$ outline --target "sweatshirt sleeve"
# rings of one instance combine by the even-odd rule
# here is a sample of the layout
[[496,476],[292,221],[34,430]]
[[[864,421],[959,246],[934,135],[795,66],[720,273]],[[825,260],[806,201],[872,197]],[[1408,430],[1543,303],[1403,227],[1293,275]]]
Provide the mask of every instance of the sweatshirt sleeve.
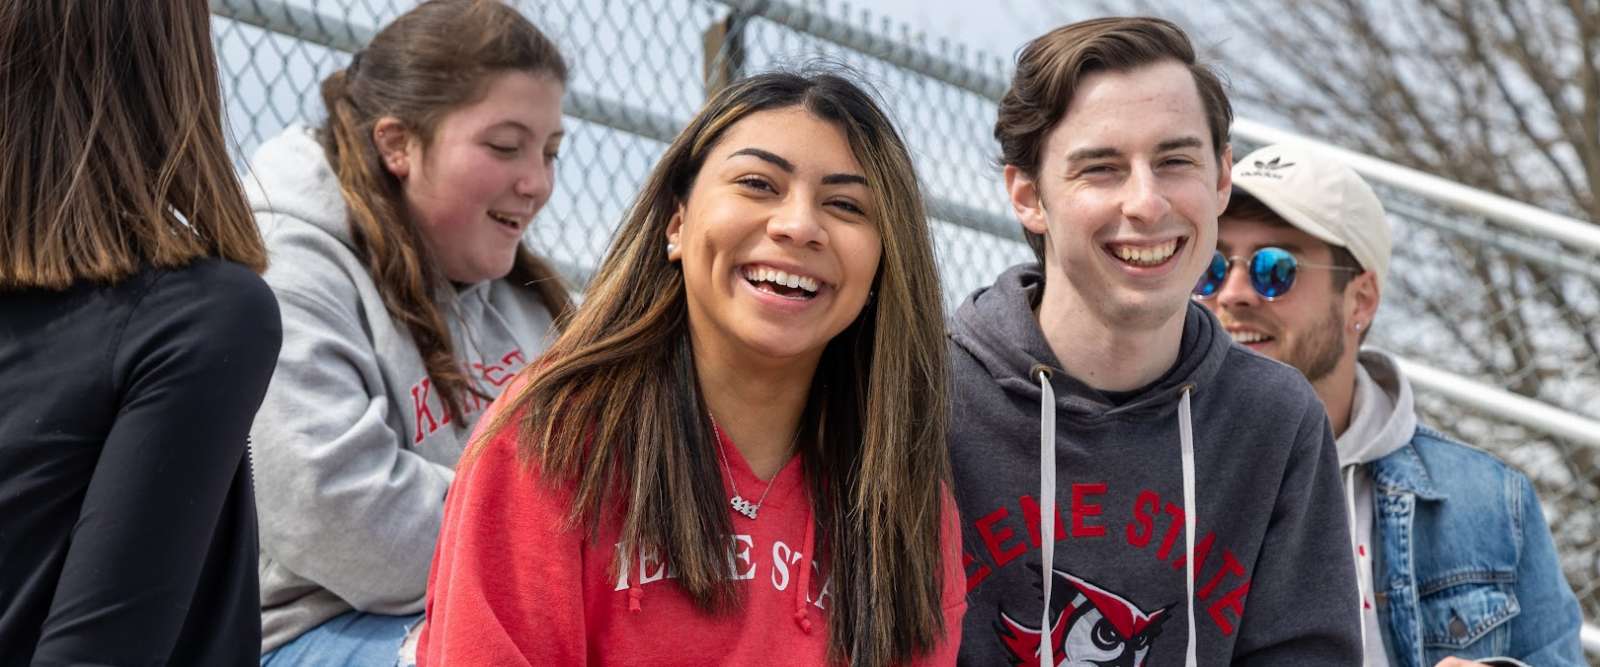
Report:
[[1275,505],[1249,587],[1233,660],[1234,665],[1353,665],[1361,663],[1359,599],[1335,444],[1324,410],[1313,396],[1301,413],[1300,426],[1288,457],[1284,476],[1276,492]]
[[[418,648],[418,665],[581,665],[587,660],[587,637],[582,588],[584,531],[562,530],[572,492],[551,487],[517,460],[514,427],[509,427],[466,460],[449,497],[428,586],[427,619]],[[487,414],[481,423],[487,424],[493,417]]]
[[276,292],[283,315],[284,333],[280,360],[255,425],[257,492],[263,552],[287,569],[333,592],[357,610],[385,614],[421,612],[429,563],[442,514],[445,494],[454,474],[451,468],[425,459],[402,446],[401,437],[385,419],[395,409],[381,389],[376,355],[356,314],[314,294],[279,288]]
[[[107,332],[113,360],[112,382],[121,392],[117,414],[90,479],[34,656],[35,664],[163,664],[169,661],[203,577],[217,576],[203,568],[213,548],[226,501],[245,462],[248,430],[272,371],[280,334],[278,314],[269,289],[252,272],[228,263],[219,271],[205,271],[205,280],[181,280],[196,273],[166,274],[148,290],[120,332]],[[234,594],[255,596],[253,587]],[[259,619],[255,619],[254,635],[259,642]]]

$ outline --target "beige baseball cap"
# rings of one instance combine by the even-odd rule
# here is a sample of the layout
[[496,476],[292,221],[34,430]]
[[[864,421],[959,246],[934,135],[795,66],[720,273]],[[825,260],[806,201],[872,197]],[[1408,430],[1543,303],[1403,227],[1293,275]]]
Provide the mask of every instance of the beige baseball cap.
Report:
[[1381,291],[1384,285],[1391,252],[1391,232],[1383,206],[1370,186],[1348,165],[1324,151],[1307,144],[1283,143],[1268,146],[1252,152],[1233,166],[1233,186],[1254,197],[1295,227],[1333,246],[1346,248],[1363,268],[1374,273]]

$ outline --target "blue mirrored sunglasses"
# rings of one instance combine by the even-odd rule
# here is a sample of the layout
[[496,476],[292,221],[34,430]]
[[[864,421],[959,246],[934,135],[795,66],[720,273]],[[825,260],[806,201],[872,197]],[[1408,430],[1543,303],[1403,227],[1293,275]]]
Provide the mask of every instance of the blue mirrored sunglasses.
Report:
[[[1310,268],[1352,272],[1360,272],[1352,268],[1332,265],[1310,264],[1298,261],[1290,251],[1276,247],[1264,247],[1255,251],[1249,258],[1246,268],[1251,286],[1264,299],[1270,301],[1280,298],[1291,290],[1299,268]],[[1234,263],[1244,261],[1244,257],[1227,257],[1220,251],[1214,251],[1212,260],[1192,292],[1197,298],[1204,299],[1215,296],[1225,281]]]

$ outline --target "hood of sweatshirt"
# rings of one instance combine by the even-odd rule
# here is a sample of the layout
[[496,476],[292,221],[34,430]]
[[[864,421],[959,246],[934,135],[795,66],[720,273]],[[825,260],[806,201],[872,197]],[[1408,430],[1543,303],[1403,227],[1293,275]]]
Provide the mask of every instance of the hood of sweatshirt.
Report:
[[293,127],[261,145],[250,160],[250,173],[244,178],[245,192],[252,208],[257,214],[276,213],[308,223],[332,236],[353,251],[354,243],[348,223],[349,212],[337,180],[313,128]]
[[1336,454],[1322,405],[1308,383],[1293,369],[1235,345],[1212,315],[1199,304],[1187,303],[1179,351],[1173,365],[1147,387],[1109,395],[1067,375],[1033,314],[1045,286],[1036,264],[1009,269],[957,309],[951,327],[952,398],[950,448],[957,501],[962,519],[969,594],[961,651],[963,664],[1073,660],[1110,664],[1188,665],[1221,664],[1294,636],[1294,664],[1347,664],[1360,656],[1355,626],[1342,627],[1355,603],[1353,573],[1306,578],[1307,569],[1348,562],[1349,535],[1341,506]]
[[1341,467],[1375,461],[1401,448],[1413,438],[1417,425],[1413,394],[1408,381],[1401,373],[1391,355],[1380,350],[1369,348],[1362,351],[1358,358],[1356,384],[1351,406],[1350,418],[1345,432],[1336,438]]
[[979,362],[993,381],[1022,400],[1037,401],[1044,390],[1032,370],[1040,363],[1052,369],[1051,383],[1060,420],[1087,423],[1118,417],[1149,419],[1169,418],[1178,409],[1181,390],[1187,387],[1202,392],[1224,362],[1231,340],[1207,309],[1195,303],[1189,303],[1177,363],[1160,378],[1120,404],[1112,401],[1106,395],[1060,371],[1061,365],[1031,314],[1043,291],[1043,278],[1035,265],[1027,264],[1007,269],[992,286],[975,291],[957,310],[949,338]]

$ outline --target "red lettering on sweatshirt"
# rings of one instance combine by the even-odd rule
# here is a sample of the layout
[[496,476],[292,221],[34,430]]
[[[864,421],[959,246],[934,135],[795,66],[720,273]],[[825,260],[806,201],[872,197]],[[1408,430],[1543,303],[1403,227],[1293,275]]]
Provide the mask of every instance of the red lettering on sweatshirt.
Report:
[[[442,404],[431,400],[431,379],[425,375],[411,387],[414,416],[414,444],[419,444],[442,426],[451,424],[452,417]],[[501,357],[498,364],[473,363],[464,365],[463,369],[469,377],[479,378],[490,386],[501,387],[514,378],[519,370],[527,364],[521,349],[514,349]],[[481,396],[476,391],[467,391],[461,400],[463,413],[475,414],[487,408],[494,398]],[[436,404],[442,417],[436,417],[434,411]]]
[[[431,392],[431,378],[424,377],[420,382],[412,386],[411,393],[413,400],[415,427],[414,444],[420,444],[426,435],[430,435],[438,429],[439,423],[435,418],[428,400]],[[446,410],[444,423],[448,423],[449,416]],[[423,421],[425,417],[428,425],[424,428]]]
[[[1029,532],[1031,546],[1037,548],[1041,546],[1041,524],[1040,520],[1041,510],[1039,504],[1030,496],[1025,495],[1019,499],[1024,521]],[[1057,506],[1054,519],[1054,531],[1056,542],[1065,539],[1067,535],[1058,504]]]
[[[1197,602],[1208,601],[1207,613],[1217,630],[1225,636],[1231,636],[1243,612],[1251,580],[1245,567],[1231,550],[1219,546],[1215,531],[1199,536],[1193,552]],[[967,577],[967,593],[972,592],[993,574],[1041,544],[1040,520],[1042,511],[1033,496],[1019,496],[1020,517],[1028,533],[1026,541],[1020,539],[1009,507],[1000,507],[972,523],[984,547],[979,552],[963,552],[962,564]],[[1146,489],[1136,494],[1128,521],[1124,525],[1124,536],[1129,546],[1142,551],[1155,544],[1156,549],[1146,552],[1174,570],[1182,570],[1186,561],[1186,549],[1179,546],[1185,527],[1186,512],[1181,505],[1164,501],[1159,493]],[[1055,520],[1056,540],[1067,540],[1068,531],[1063,530],[1064,515],[1070,512],[1071,539],[1087,539],[1107,536],[1106,526],[1093,520],[1106,514],[1098,498],[1109,492],[1108,483],[1072,483],[1069,502],[1057,505]],[[1202,572],[1216,562],[1216,572]],[[1058,549],[1056,558],[1059,566],[1062,556]],[[1220,554],[1218,559],[1209,558],[1214,551]],[[987,551],[988,564],[981,558]],[[1218,589],[1227,591],[1218,597]],[[1164,518],[1166,526],[1158,525]]]
[[1134,504],[1133,512],[1134,518],[1126,526],[1126,534],[1128,542],[1133,547],[1142,549],[1148,545],[1154,535],[1154,522],[1153,515],[1159,507],[1160,499],[1158,494],[1149,490],[1143,490],[1138,495]]
[[516,374],[526,363],[521,349],[515,349],[500,358],[498,366],[479,363],[473,364],[473,368],[478,371],[484,381],[495,387],[500,387],[514,378]]
[[1072,536],[1076,538],[1103,537],[1106,533],[1105,527],[1101,525],[1090,525],[1085,522],[1086,517],[1098,516],[1102,514],[1102,507],[1098,504],[1090,504],[1084,501],[1087,496],[1100,496],[1106,493],[1107,487],[1106,483],[1084,484],[1075,484],[1071,486],[1072,494],[1071,510],[1072,514]]
[[1242,585],[1230,591],[1216,602],[1209,606],[1208,613],[1213,621],[1221,631],[1224,636],[1231,636],[1234,630],[1233,622],[1223,614],[1223,610],[1231,610],[1236,618],[1242,618],[1244,601],[1250,587],[1251,581],[1247,579]]
[[1015,531],[1008,527],[995,528],[995,524],[1009,516],[1009,512],[1006,508],[1002,507],[976,521],[975,526],[996,567],[1003,567],[1012,560],[1021,555],[1028,549],[1025,543],[1018,543],[1009,548],[1002,548],[1002,543],[1015,535]]
[[979,584],[991,574],[992,570],[986,565],[979,563],[977,568],[973,570],[972,565],[976,562],[976,558],[964,551],[962,555],[962,564],[966,574],[967,580],[966,592],[970,594]]
[[1210,581],[1196,592],[1197,599],[1203,600],[1208,598],[1225,577],[1230,575],[1241,577],[1246,574],[1246,570],[1230,550],[1224,549],[1223,554],[1223,564]]
[[[1205,565],[1210,551],[1216,540],[1216,532],[1210,532],[1194,547],[1195,561],[1194,571],[1198,574]],[[1183,568],[1187,560],[1184,554],[1179,554],[1172,562],[1173,569],[1178,570]]]
[[1170,523],[1163,541],[1156,554],[1157,558],[1165,561],[1169,556],[1178,536],[1183,532],[1185,521],[1185,513],[1182,507],[1170,502],[1165,505],[1165,513],[1173,519]]

